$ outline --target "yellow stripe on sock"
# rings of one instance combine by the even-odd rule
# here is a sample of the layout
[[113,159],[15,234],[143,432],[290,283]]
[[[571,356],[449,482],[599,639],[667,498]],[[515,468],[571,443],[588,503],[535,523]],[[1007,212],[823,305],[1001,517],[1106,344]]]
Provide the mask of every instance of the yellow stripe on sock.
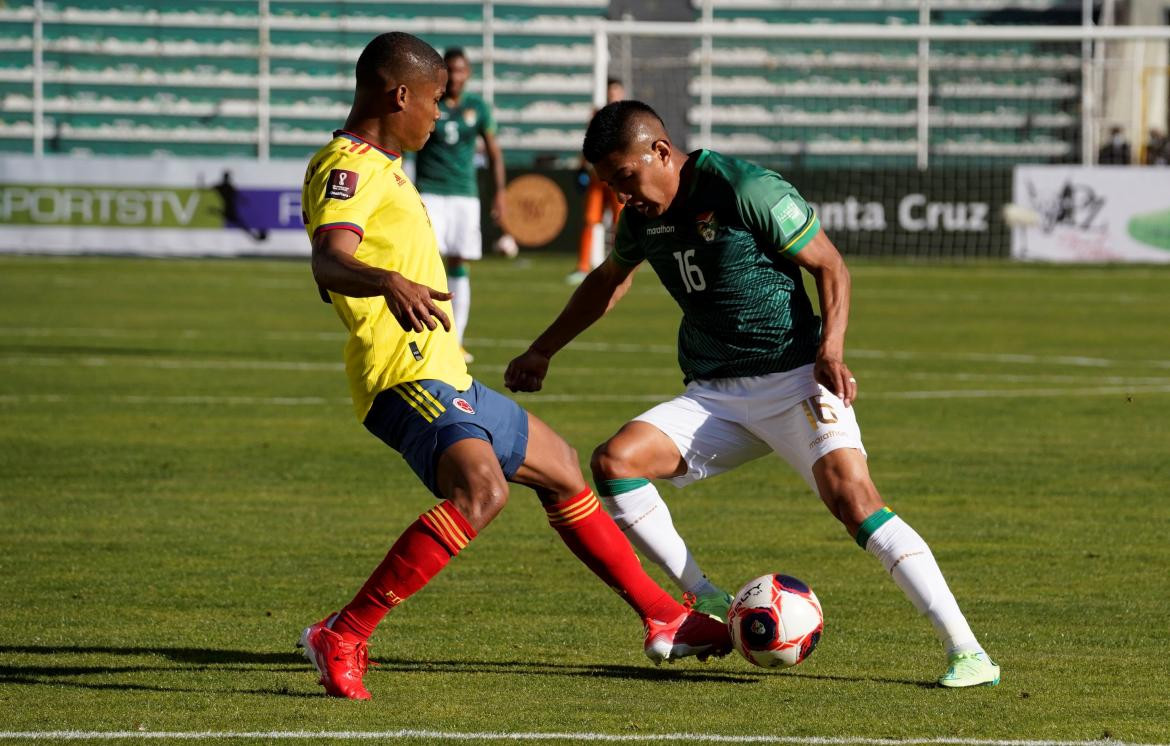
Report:
[[455,530],[449,517],[441,513],[441,511],[434,510],[427,513],[430,519],[430,523],[435,530],[441,535],[443,539],[458,550],[466,546],[466,540],[461,541],[460,536]]
[[591,492],[588,496],[550,515],[550,523],[557,525],[566,525],[577,522],[589,516],[599,508],[599,501]]
[[456,547],[460,550],[467,546],[470,540],[450,516],[446,514],[442,507],[438,506],[427,513],[435,524],[436,529],[448,539],[452,545]]
[[424,518],[425,524],[435,532],[447,549],[453,553],[460,551],[463,547],[442,523],[439,519],[427,514]]

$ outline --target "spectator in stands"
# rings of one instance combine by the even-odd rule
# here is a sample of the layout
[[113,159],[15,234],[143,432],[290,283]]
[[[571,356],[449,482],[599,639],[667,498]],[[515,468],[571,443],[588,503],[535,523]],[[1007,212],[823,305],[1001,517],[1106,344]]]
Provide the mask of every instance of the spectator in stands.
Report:
[[446,261],[448,283],[452,298],[456,335],[465,360],[471,363],[472,357],[462,345],[470,311],[470,286],[467,262],[482,259],[481,212],[475,162],[477,140],[482,139],[495,190],[491,211],[491,218],[500,225],[505,211],[505,169],[503,155],[496,139],[496,124],[489,105],[481,98],[464,90],[473,70],[462,48],[449,48],[444,55],[448,76],[445,92],[440,104],[440,118],[431,137],[416,158],[416,183],[426,206],[438,240],[440,252]]
[[1151,128],[1145,149],[1144,156],[1144,165],[1170,165],[1170,140],[1163,131],[1156,128]]
[[1121,127],[1114,125],[1110,131],[1110,137],[1101,147],[1098,152],[1098,164],[1105,165],[1124,165],[1130,163],[1130,146],[1124,135]]
[[[606,240],[606,212],[610,213],[608,225],[615,226],[622,206],[611,189],[597,178],[588,162],[582,159],[578,174],[578,185],[584,189],[583,226],[579,244],[579,255],[576,270],[566,278],[569,284],[576,285],[604,259]],[[625,99],[625,88],[621,81],[615,78],[607,78],[607,104]]]

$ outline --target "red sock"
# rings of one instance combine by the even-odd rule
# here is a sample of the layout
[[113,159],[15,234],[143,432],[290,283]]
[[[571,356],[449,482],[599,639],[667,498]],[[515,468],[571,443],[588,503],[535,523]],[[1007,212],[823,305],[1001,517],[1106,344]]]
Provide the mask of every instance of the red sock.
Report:
[[673,619],[683,612],[683,607],[647,575],[627,539],[608,514],[602,508],[592,490],[587,487],[582,492],[567,500],[545,507],[550,523],[571,551],[599,577],[619,594],[640,616],[664,621]]
[[338,614],[331,626],[332,630],[351,638],[368,639],[377,625],[392,608],[426,585],[477,533],[448,500],[422,515],[404,531],[352,601]]

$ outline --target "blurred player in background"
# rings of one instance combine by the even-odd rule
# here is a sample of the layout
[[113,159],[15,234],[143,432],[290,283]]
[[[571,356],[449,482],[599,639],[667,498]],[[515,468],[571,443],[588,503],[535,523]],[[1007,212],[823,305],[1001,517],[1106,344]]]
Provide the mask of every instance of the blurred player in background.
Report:
[[[434,128],[449,73],[438,53],[417,37],[391,32],[371,40],[357,62],[355,99],[344,128],[310,160],[303,189],[304,221],[312,242],[312,274],[350,333],[345,349],[346,369],[356,413],[367,429],[399,453],[441,502],[412,522],[347,606],[305,629],[300,641],[330,696],[369,699],[363,680],[367,665],[367,640],[387,613],[424,586],[496,516],[508,498],[507,480],[533,488],[546,511],[549,522],[572,552],[639,614],[645,626],[645,653],[656,662],[687,656],[721,655],[731,650],[726,626],[679,603],[647,576],[629,543],[585,483],[574,450],[547,426],[509,399],[471,379],[450,323],[450,295],[434,234],[418,192],[402,170],[401,153],[420,149]],[[329,528],[339,541],[369,526]]]
[[430,216],[447,269],[448,282],[452,295],[455,329],[462,353],[468,363],[473,359],[462,344],[469,317],[471,298],[468,262],[482,259],[481,210],[475,163],[477,140],[482,138],[487,162],[495,187],[490,216],[498,224],[503,220],[506,208],[504,158],[495,137],[496,125],[489,106],[482,98],[465,90],[473,71],[464,50],[450,47],[443,56],[448,75],[435,132],[416,156],[416,181]]
[[[567,277],[566,281],[573,286],[579,284],[589,272],[601,263],[605,256],[607,215],[608,225],[616,226],[621,209],[621,204],[612,190],[597,177],[590,164],[583,159],[577,178],[586,185],[583,203],[583,227],[579,244],[579,254],[576,270]],[[607,104],[625,99],[625,87],[617,78],[607,78]]]
[[[560,315],[505,372],[506,386],[517,391],[539,391],[553,355],[608,311],[626,293],[637,267],[646,260],[683,311],[678,356],[687,384],[685,393],[640,415],[595,451],[592,462],[595,480],[608,510],[638,548],[656,563],[684,590],[700,598],[695,608],[725,617],[731,598],[706,578],[673,525],[668,508],[650,480],[661,478],[680,486],[724,472],[773,451],[790,462],[864,550],[876,556],[920,613],[929,617],[948,655],[948,668],[938,682],[949,687],[997,684],[1000,671],[977,642],[924,539],[887,507],[872,482],[852,404],[858,386],[843,358],[850,299],[850,275],[839,253],[821,229],[818,218],[793,187],[774,172],[705,149],[688,154],[675,149],[657,113],[639,101],[623,101],[605,106],[591,121],[584,142],[584,156],[625,204],[612,254],[581,283]],[[803,288],[802,267],[816,280],[823,326]]]

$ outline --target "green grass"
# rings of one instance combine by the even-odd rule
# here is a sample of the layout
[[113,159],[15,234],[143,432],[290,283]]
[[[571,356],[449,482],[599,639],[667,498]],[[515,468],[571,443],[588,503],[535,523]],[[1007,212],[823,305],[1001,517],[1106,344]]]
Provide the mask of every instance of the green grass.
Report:
[[[347,601],[404,526],[434,502],[398,458],[353,419],[340,366],[340,322],[318,298],[304,262],[0,258],[0,700],[1,731],[390,731],[662,733],[850,737],[1170,741],[1170,548],[1170,268],[856,264],[848,358],[862,386],[858,409],[875,479],[886,500],[929,541],[979,638],[1004,668],[997,688],[946,692],[928,686],[944,667],[934,634],[870,556],[859,550],[786,465],[771,457],[683,491],[662,487],[680,527],[714,581],[731,588],[766,571],[783,571],[811,582],[826,609],[826,634],[814,657],[789,673],[765,672],[737,658],[656,668],[643,659],[639,621],[562,547],[531,493],[515,489],[511,505],[436,581],[390,616],[372,641],[371,704],[327,700],[292,647],[301,627]],[[520,400],[565,435],[583,457],[627,419],[681,389],[672,351],[678,312],[647,269],[618,310],[556,358],[544,392]],[[477,378],[500,389],[503,367],[561,308],[571,259],[534,256],[511,263],[491,259],[475,266],[471,340]]]

